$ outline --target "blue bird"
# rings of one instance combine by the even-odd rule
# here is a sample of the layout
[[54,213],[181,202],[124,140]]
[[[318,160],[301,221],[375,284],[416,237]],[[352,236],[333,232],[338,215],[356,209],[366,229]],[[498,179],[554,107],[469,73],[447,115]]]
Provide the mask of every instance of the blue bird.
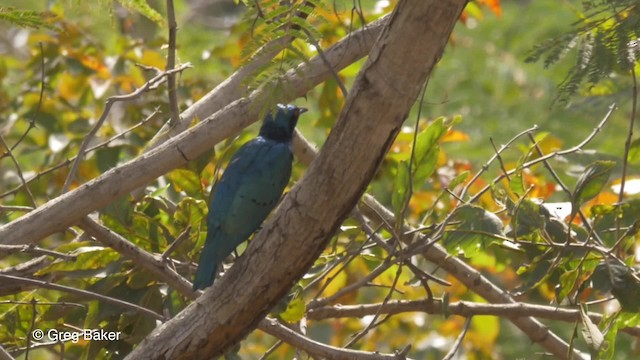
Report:
[[294,130],[300,114],[308,110],[291,105],[279,105],[275,114],[269,112],[265,117],[258,136],[245,144],[234,154],[224,172],[212,191],[207,219],[208,231],[193,284],[193,290],[203,289],[213,284],[220,264],[233,252],[238,245],[249,238],[258,228],[279,201],[291,175],[293,157],[291,144]]

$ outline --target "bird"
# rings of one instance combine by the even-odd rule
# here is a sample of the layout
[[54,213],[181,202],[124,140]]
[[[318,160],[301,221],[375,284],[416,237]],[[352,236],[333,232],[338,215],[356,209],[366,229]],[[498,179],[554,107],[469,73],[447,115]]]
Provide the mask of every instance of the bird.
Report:
[[218,267],[235,249],[240,244],[249,238],[260,226],[279,201],[290,179],[293,159],[292,144],[293,135],[299,116],[308,110],[294,105],[278,104],[276,109],[267,113],[263,120],[258,136],[241,146],[232,157],[223,174],[213,187],[211,191],[207,221],[207,235],[200,257],[193,284],[193,290],[203,289],[212,285],[218,272]]

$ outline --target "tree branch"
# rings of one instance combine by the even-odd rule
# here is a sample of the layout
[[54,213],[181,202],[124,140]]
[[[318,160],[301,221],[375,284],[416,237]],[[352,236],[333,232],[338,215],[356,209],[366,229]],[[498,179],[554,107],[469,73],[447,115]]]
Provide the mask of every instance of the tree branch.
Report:
[[[167,129],[167,135],[178,134],[183,125],[185,130],[196,116],[202,119],[204,114],[216,111],[216,113],[188,130],[131,161],[111,170],[71,191],[52,200],[35,210],[0,228],[0,244],[26,244],[33,243],[49,235],[63,230],[84,216],[107,205],[117,198],[146,184],[161,175],[179,166],[205,152],[220,141],[237,133],[257,120],[257,106],[249,106],[253,100],[261,97],[264,90],[260,88],[248,98],[231,103],[234,96],[240,96],[238,76],[230,78],[218,87],[219,91],[213,91],[181,114],[181,125],[171,130]],[[371,47],[386,21],[380,19],[363,30],[354,32],[325,51],[325,57],[335,69],[342,69],[365,55]],[[284,80],[292,91],[288,96],[302,96],[313,87],[331,77],[331,73],[326,67],[322,59],[316,57],[285,74]],[[229,103],[221,112],[216,110]],[[0,250],[0,258],[7,255]],[[284,102],[291,100],[283,98]]]
[[303,350],[312,356],[317,358],[330,359],[368,360],[394,360],[407,359],[406,354],[411,347],[408,347],[403,351],[393,355],[374,352],[369,352],[340,348],[320,343],[304,336],[278,323],[276,320],[267,318],[262,320],[259,324],[259,328],[263,331],[295,347]]
[[[157,358],[198,359],[218,356],[256,327],[268,311],[310,267],[325,247],[339,225],[357,203],[392,143],[427,77],[441,56],[450,34],[466,2],[433,0],[413,1],[404,0],[399,2],[351,90],[344,108],[321,153],[302,178],[291,190],[271,218],[250,243],[246,251],[227,272],[179,315],[159,327],[128,355],[127,359],[153,359]],[[314,82],[313,77],[299,81]],[[227,112],[234,108],[233,104],[226,108]]]

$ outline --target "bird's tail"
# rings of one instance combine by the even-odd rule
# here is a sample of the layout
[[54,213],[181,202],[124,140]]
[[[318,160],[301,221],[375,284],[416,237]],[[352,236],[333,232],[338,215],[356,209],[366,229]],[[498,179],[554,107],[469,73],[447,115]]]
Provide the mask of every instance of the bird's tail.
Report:
[[198,268],[193,283],[193,290],[203,289],[212,285],[215,279],[217,273],[218,263],[216,262],[215,245],[208,241],[205,244],[201,253]]

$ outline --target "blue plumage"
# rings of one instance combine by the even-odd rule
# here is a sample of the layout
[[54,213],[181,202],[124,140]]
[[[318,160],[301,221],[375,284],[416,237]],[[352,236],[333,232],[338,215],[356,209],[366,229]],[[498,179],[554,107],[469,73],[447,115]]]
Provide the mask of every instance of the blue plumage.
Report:
[[264,119],[259,136],[243,145],[234,155],[212,192],[207,219],[208,233],[201,255],[193,286],[194,290],[204,288],[213,284],[219,266],[239,244],[246,240],[261,224],[278,202],[290,178],[293,156],[291,149],[291,141],[299,115],[307,110],[291,105],[279,105],[275,114],[269,113]]

